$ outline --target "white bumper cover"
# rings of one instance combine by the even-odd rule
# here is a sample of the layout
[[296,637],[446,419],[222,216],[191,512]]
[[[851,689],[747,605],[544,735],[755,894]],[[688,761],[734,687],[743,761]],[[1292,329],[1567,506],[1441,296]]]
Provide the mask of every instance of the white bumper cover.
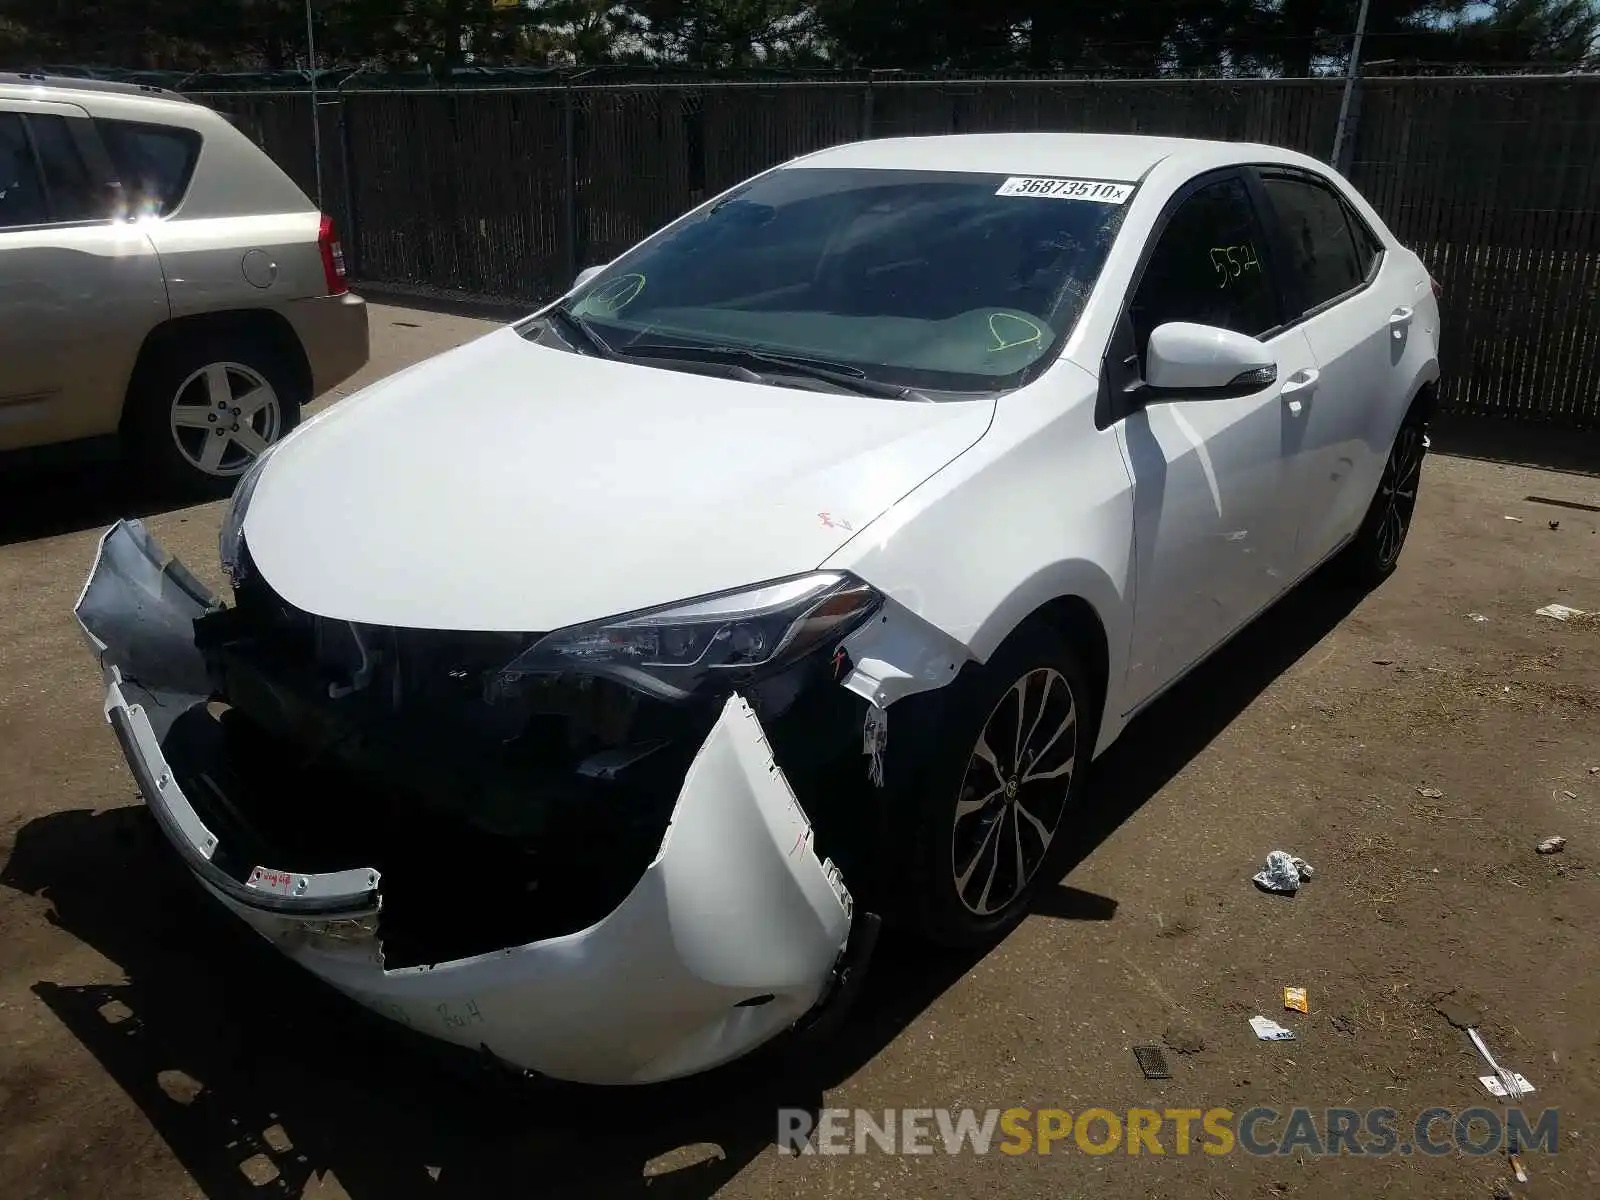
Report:
[[562,1080],[598,1084],[646,1083],[703,1071],[739,1057],[788,1029],[826,998],[852,928],[851,899],[835,867],[814,855],[811,826],[772,756],[757,716],[740,696],[731,696],[684,779],[666,835],[654,860],[618,908],[580,932],[452,962],[385,971],[375,917],[382,901],[380,872],[360,865],[329,874],[297,874],[291,864],[260,865],[240,879],[214,865],[218,841],[180,790],[160,745],[178,712],[208,699],[198,652],[179,635],[217,601],[151,540],[139,522],[122,522],[108,530],[75,611],[106,677],[105,709],[154,815],[187,863],[212,894],[291,958],[358,1002],[418,1032],[487,1053],[515,1067]]

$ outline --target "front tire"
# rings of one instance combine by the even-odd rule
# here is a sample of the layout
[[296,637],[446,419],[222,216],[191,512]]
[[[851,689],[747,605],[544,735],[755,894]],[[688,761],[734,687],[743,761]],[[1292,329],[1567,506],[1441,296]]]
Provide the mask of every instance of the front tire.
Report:
[[282,353],[267,341],[244,333],[229,332],[176,341],[153,352],[131,388],[124,424],[124,437],[137,469],[161,487],[189,494],[224,494],[262,453],[296,426],[306,395]]
[[1038,888],[1049,880],[1062,827],[1080,794],[1097,725],[1098,700],[1078,656],[1062,635],[1040,621],[1020,628],[982,667],[973,668],[939,697],[946,703],[909,747],[902,743],[890,769],[904,776],[896,790],[892,826],[906,835],[901,915],[912,928],[930,941],[951,947],[980,947],[996,941],[1023,919]]

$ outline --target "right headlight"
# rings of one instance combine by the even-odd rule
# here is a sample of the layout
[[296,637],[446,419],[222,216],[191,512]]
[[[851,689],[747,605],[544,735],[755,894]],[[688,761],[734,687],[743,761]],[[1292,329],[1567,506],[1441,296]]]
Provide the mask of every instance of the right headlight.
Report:
[[499,672],[500,684],[514,686],[522,677],[571,673],[608,676],[669,701],[700,691],[717,691],[734,685],[737,676],[767,671],[790,663],[828,640],[842,638],[880,605],[882,596],[861,580],[843,572],[818,572],[555,631],[540,639]]
[[221,565],[231,584],[237,587],[240,582],[240,567],[243,555],[243,525],[250,501],[264,465],[279,443],[274,443],[261,453],[240,478],[233,492],[219,531],[219,557]]

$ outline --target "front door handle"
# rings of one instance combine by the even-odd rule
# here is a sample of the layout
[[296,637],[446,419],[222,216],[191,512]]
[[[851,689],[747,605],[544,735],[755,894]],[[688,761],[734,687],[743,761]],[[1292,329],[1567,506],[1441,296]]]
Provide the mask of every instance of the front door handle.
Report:
[[1291,414],[1297,415],[1302,411],[1304,399],[1308,398],[1314,393],[1320,377],[1320,371],[1314,367],[1293,373],[1283,384],[1280,393],[1281,398],[1288,408]]
[[1414,317],[1414,309],[1410,306],[1400,306],[1393,310],[1388,319],[1388,325],[1394,337],[1400,338],[1412,322]]

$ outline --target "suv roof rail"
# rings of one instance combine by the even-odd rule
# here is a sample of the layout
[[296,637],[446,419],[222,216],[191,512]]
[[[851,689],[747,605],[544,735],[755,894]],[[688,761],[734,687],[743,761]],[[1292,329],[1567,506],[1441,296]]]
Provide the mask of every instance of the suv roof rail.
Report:
[[35,72],[0,71],[0,85],[29,86],[168,99],[191,104],[195,102],[179,92],[149,84],[110,81]]

